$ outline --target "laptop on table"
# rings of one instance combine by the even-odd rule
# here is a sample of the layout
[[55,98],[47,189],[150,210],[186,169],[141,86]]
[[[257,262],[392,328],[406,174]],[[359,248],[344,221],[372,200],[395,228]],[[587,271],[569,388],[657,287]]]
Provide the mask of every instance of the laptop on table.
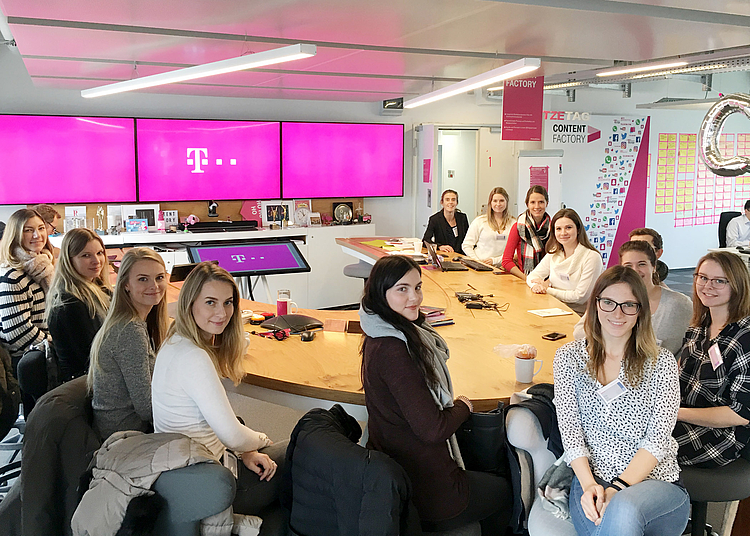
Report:
[[435,245],[431,243],[426,243],[429,258],[433,266],[443,271],[468,271],[468,268],[461,263],[448,261],[443,261],[437,253]]

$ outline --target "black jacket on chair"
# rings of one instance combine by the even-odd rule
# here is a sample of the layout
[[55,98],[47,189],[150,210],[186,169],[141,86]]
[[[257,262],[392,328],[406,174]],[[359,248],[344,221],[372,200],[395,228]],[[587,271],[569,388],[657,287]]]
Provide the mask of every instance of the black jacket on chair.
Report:
[[466,236],[469,226],[468,218],[465,213],[456,210],[455,215],[456,223],[458,231],[458,236],[454,236],[453,230],[446,220],[442,210],[430,217],[426,231],[423,238],[423,242],[429,242],[437,244],[437,246],[446,245],[450,245],[456,253],[464,254],[462,244]]
[[331,410],[313,409],[300,419],[292,433],[286,455],[286,467],[282,482],[281,503],[290,513],[291,534],[303,536],[354,536],[358,535],[379,536],[394,536],[410,534],[421,534],[416,510],[409,503],[411,488],[406,472],[386,454],[360,447],[356,442],[361,435],[360,425],[337,404]]

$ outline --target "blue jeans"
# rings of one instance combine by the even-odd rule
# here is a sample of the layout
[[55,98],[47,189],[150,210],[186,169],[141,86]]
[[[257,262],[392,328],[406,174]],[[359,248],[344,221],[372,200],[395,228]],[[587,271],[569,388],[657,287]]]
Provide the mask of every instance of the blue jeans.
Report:
[[683,488],[671,483],[655,480],[646,480],[616,493],[605,511],[604,516],[599,526],[587,519],[581,505],[582,488],[576,476],[572,483],[569,501],[571,519],[579,536],[603,536],[607,535],[628,536],[680,536],[687,525],[690,503],[687,491]]

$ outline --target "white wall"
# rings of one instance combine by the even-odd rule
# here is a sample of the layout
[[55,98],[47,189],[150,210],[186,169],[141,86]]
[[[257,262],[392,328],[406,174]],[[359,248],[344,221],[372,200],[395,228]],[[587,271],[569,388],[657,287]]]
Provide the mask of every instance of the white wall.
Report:
[[[433,187],[433,212],[437,212],[439,208],[439,197],[444,189],[452,189],[459,192],[459,208],[466,213],[470,222],[479,212],[479,206],[476,202],[475,190],[477,167],[477,150],[478,134],[476,130],[439,130],[439,143],[442,147],[442,158],[441,181]],[[449,178],[449,171],[453,171],[453,177]]]

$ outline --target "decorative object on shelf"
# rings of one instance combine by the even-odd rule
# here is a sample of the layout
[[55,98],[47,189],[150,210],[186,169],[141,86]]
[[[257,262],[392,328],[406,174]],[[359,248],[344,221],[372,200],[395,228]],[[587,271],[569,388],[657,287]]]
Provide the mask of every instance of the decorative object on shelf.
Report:
[[309,219],[311,227],[312,226],[320,226],[322,225],[321,218],[321,214],[318,212],[311,212],[309,215]]
[[286,222],[288,224],[291,217],[294,211],[294,202],[291,200],[273,200],[271,201],[262,201],[262,208],[263,226],[270,226],[274,224],[281,226]]
[[322,225],[329,225],[333,222],[333,218],[330,214],[326,213],[322,213],[321,216],[321,221]]
[[185,223],[191,225],[192,225],[200,221],[200,220],[196,215],[192,214],[185,219]]
[[723,97],[710,108],[702,122],[698,135],[698,143],[701,159],[710,170],[720,176],[730,177],[750,173],[750,158],[743,156],[723,156],[718,147],[718,143],[724,123],[730,115],[740,112],[750,119],[750,95],[735,93]]
[[294,219],[295,223],[300,226],[306,227],[310,225],[311,204],[311,200],[307,199],[303,200],[295,200],[295,204]]
[[340,203],[337,203],[334,209],[333,213],[335,218],[338,223],[343,224],[347,224],[351,223],[353,214],[353,203],[349,202],[344,202]]
[[242,203],[240,214],[245,221],[256,221],[259,227],[263,225],[262,210],[262,203],[258,200],[247,200]]
[[178,211],[176,210],[166,210],[163,211],[165,222],[165,224],[168,229],[174,226],[175,228],[179,224]]
[[98,206],[96,212],[96,230],[99,234],[103,234],[104,230],[104,216],[105,214],[103,206]]
[[156,225],[158,214],[160,210],[160,204],[135,204],[133,205],[122,205],[122,220],[125,222],[130,219],[143,219],[147,220],[149,228],[148,230],[155,231],[157,230]]
[[210,200],[208,202],[208,216],[211,217],[218,217],[217,208],[218,210],[218,204],[216,201]]

